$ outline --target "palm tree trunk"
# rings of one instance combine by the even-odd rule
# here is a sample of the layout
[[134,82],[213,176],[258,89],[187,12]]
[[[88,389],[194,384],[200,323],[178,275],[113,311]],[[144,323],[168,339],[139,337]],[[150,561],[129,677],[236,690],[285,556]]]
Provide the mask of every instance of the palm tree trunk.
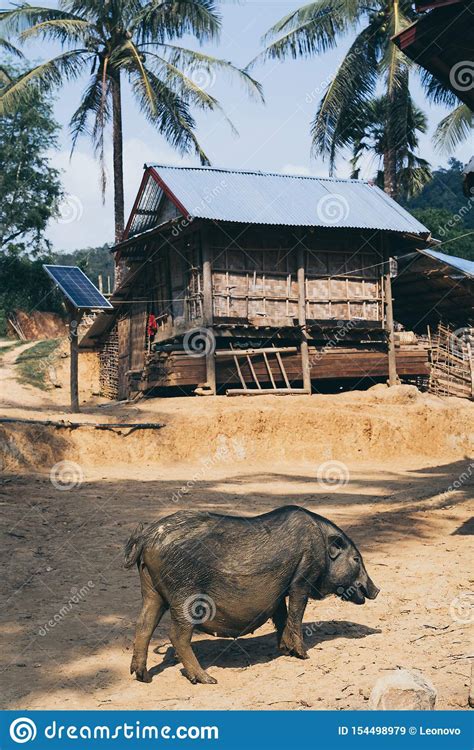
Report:
[[[124,193],[123,170],[123,139],[122,120],[121,89],[120,72],[114,72],[111,78],[112,106],[113,132],[113,166],[114,200],[115,240],[116,244],[121,241],[124,231]],[[115,275],[115,288],[119,285],[125,270],[124,264],[116,256]]]
[[[395,149],[389,145],[388,145],[384,153],[383,159],[384,165],[384,191],[392,198],[396,200],[398,191],[397,190],[396,167]],[[388,136],[387,140],[389,140],[390,134],[388,131]]]
[[384,190],[391,198],[396,199],[397,195],[397,147],[395,135],[396,131],[394,120],[396,116],[396,111],[395,92],[393,86],[389,84],[386,96],[385,136],[384,141],[383,165],[384,173]]

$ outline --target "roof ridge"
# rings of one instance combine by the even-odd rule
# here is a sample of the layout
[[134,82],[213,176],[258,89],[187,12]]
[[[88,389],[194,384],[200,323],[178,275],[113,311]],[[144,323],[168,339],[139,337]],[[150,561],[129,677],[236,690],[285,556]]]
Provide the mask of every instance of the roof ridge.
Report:
[[189,170],[207,172],[212,171],[230,173],[255,175],[258,176],[268,176],[322,181],[351,183],[362,184],[371,184],[371,180],[364,180],[360,179],[312,175],[294,174],[280,172],[251,169],[242,169],[227,167],[203,166],[192,166],[152,163],[145,163],[144,168],[166,169]]

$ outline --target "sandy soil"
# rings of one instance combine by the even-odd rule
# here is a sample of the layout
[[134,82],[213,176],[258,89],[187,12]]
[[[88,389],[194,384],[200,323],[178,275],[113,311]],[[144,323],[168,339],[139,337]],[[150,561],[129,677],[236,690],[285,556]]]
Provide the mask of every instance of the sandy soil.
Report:
[[[334,396],[250,399],[172,399],[102,407],[89,402],[82,421],[155,421],[165,426],[161,429],[118,433],[84,427],[76,430],[18,424],[0,424],[2,560],[0,633],[2,637],[0,692],[2,708],[283,709],[366,708],[368,695],[377,678],[400,666],[420,669],[438,688],[438,709],[467,707],[471,647],[469,622],[472,618],[472,521],[474,473],[473,444],[474,405],[454,398],[443,402],[405,388],[389,392],[378,387],[369,393]],[[203,666],[218,680],[218,685],[191,685],[183,676],[169,643],[167,615],[156,630],[148,658],[154,681],[149,686],[135,682],[128,673],[135,620],[141,601],[137,572],[122,569],[122,545],[138,521],[150,521],[183,507],[243,514],[263,512],[288,503],[298,503],[327,516],[345,529],[361,548],[370,574],[382,591],[377,600],[359,607],[333,599],[310,603],[305,614],[305,638],[311,658],[305,662],[278,654],[271,624],[237,641],[195,635],[195,650]],[[9,387],[0,414],[9,418],[69,418],[61,404],[50,405],[38,391],[23,407]]]

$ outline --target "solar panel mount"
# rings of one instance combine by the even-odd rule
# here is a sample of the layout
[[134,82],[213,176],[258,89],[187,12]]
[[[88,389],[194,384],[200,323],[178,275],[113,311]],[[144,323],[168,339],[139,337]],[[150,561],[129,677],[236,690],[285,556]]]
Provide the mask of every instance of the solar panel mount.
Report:
[[76,266],[52,265],[42,265],[45,271],[60,289],[65,296],[75,308],[81,310],[100,309],[104,310],[113,309],[111,304],[90,280],[82,270]]

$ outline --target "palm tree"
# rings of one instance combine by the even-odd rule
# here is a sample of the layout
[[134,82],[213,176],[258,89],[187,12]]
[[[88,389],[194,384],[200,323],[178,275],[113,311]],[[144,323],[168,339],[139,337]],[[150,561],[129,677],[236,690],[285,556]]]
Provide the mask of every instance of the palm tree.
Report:
[[473,112],[468,106],[459,100],[452,90],[448,88],[426,71],[422,75],[422,82],[428,97],[434,104],[441,104],[451,108],[451,112],[440,121],[434,135],[434,145],[438,152],[451,154],[457,146],[467,140],[472,133],[473,121]]
[[322,99],[312,125],[313,151],[329,158],[331,174],[334,170],[337,155],[344,147],[354,147],[352,126],[369,102],[373,101],[381,83],[384,87],[384,95],[377,105],[384,108],[383,121],[384,136],[380,143],[382,147],[384,190],[395,198],[400,185],[397,175],[399,149],[405,149],[408,122],[399,118],[406,117],[412,107],[408,83],[411,63],[391,41],[392,37],[417,17],[410,0],[317,0],[285,16],[264,37],[268,45],[263,53],[266,58],[281,59],[315,55],[335,47],[340,39],[349,33],[356,33],[356,37],[328,86]]
[[[427,118],[409,96],[402,94],[398,103],[395,124],[398,129],[396,133],[395,166],[396,177],[395,192],[399,198],[408,199],[419,193],[432,177],[430,166],[427,161],[417,156],[415,152],[418,146],[418,134],[427,132]],[[352,161],[353,171],[352,177],[359,178],[360,159],[369,154],[374,154],[377,168],[374,180],[379,187],[384,187],[385,178],[383,161],[386,148],[387,129],[386,125],[387,107],[386,96],[380,96],[366,103],[361,109],[356,120],[348,125],[348,134],[352,143],[353,153]]]
[[218,102],[199,82],[199,77],[208,76],[211,83],[218,72],[231,73],[243,83],[250,94],[262,96],[260,85],[245,71],[234,67],[231,63],[175,44],[176,40],[191,33],[200,43],[218,38],[221,22],[214,0],[58,0],[58,8],[37,7],[24,3],[10,10],[0,12],[0,23],[7,34],[18,34],[20,41],[37,38],[59,42],[62,48],[61,54],[30,69],[3,89],[0,96],[0,111],[10,111],[33,90],[47,91],[61,87],[85,74],[90,75],[81,100],[70,121],[73,149],[80,134],[90,134],[102,165],[102,183],[105,190],[105,172],[103,168],[104,133],[107,123],[112,122],[115,229],[116,242],[122,238],[124,227],[122,103],[122,82],[127,80],[140,110],[174,148],[183,153],[194,151],[205,165],[210,163],[195,134],[195,121],[191,113],[192,106],[207,110],[220,110]]

